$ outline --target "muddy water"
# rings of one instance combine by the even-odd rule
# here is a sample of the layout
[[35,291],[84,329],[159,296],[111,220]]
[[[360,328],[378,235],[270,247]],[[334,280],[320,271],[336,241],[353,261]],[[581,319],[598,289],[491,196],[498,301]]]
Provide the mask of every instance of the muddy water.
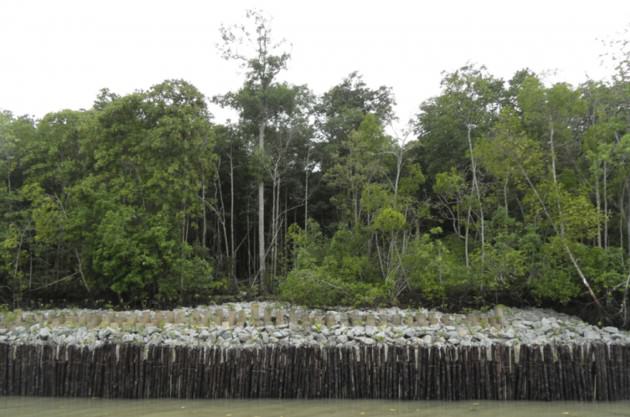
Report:
[[463,416],[480,417],[547,417],[576,416],[591,417],[630,416],[630,402],[598,403],[554,402],[549,403],[529,402],[509,402],[467,401],[450,403],[440,402],[405,402],[370,400],[366,401],[322,400],[219,400],[213,401],[155,400],[57,399],[30,397],[0,397],[0,416],[5,417],[192,417],[314,417],[318,416],[335,417],[369,416],[378,417],[422,416],[449,417]]

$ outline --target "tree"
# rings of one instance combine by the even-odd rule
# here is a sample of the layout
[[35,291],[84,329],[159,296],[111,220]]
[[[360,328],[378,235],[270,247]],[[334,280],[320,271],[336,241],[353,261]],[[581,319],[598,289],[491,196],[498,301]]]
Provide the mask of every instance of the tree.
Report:
[[207,186],[204,182],[212,180],[213,152],[213,136],[204,96],[194,87],[186,82],[175,80],[159,84],[146,91],[114,99],[98,112],[98,139],[94,146],[94,171],[82,181],[80,191],[87,207],[99,217],[94,221],[91,239],[93,269],[120,298],[160,299],[167,301],[178,297],[182,299],[187,292],[209,287],[211,283],[211,264],[207,253],[198,253],[193,242],[200,242],[203,231],[199,233],[198,220],[203,214],[204,202],[200,197]]
[[[265,158],[265,136],[270,120],[282,110],[287,101],[291,100],[289,88],[277,82],[277,76],[285,68],[290,55],[282,50],[282,42],[274,44],[269,20],[263,16],[261,12],[249,9],[246,14],[253,27],[253,32],[244,26],[221,27],[221,34],[223,42],[219,47],[225,59],[236,60],[247,72],[245,83],[242,89],[236,93],[227,95],[224,99],[226,103],[240,110],[242,120],[256,126],[258,141],[257,153],[261,164]],[[262,282],[266,282],[266,262],[267,256],[265,234],[265,187],[263,175],[259,175],[258,182],[258,253],[259,263],[258,276]],[[243,52],[242,47],[251,49],[251,52]],[[268,284],[265,289],[270,290]]]
[[343,213],[342,218],[352,227],[359,227],[362,213],[360,202],[363,189],[368,183],[382,181],[385,177],[387,168],[382,154],[392,151],[392,140],[386,135],[379,121],[375,115],[367,114],[357,129],[352,132],[348,141],[344,144],[343,149],[336,158],[334,166],[330,168],[326,174],[330,185],[341,192],[335,198],[335,203]]
[[454,167],[461,170],[470,168],[470,159],[468,135],[470,129],[471,141],[486,134],[496,119],[504,97],[503,81],[488,74],[484,67],[465,66],[455,72],[445,75],[442,81],[442,92],[439,96],[429,99],[420,106],[420,111],[414,124],[415,132],[420,141],[419,155],[426,174],[433,177],[439,172],[447,171]]

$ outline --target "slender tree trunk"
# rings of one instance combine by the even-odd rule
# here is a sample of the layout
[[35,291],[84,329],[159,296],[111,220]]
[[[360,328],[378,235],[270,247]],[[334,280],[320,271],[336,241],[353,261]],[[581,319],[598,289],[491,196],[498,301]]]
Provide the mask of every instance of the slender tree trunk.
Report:
[[385,271],[385,264],[380,248],[378,233],[374,233],[375,245],[380,269],[383,279],[386,279],[387,276]]
[[247,260],[249,285],[252,286],[255,284],[254,278],[255,276],[255,269],[252,262],[254,250],[252,248],[252,242],[250,238],[251,224],[250,218],[251,214],[250,207],[250,200],[249,195],[247,199],[246,216],[246,224],[247,232],[246,236],[247,244]]
[[470,266],[469,253],[469,232],[471,216],[471,208],[469,205],[467,213],[467,219],[465,225],[465,262],[467,270]]
[[231,269],[231,259],[230,242],[228,238],[226,211],[221,181],[220,177],[217,174],[217,182],[216,187],[218,190],[218,194],[220,207],[220,211],[218,215],[220,225],[223,239],[223,245],[225,252],[225,267],[228,271],[228,274],[233,291],[236,289],[235,282],[233,278],[233,272]]
[[485,232],[484,215],[483,206],[481,198],[480,189],[477,176],[476,162],[473,153],[473,148],[471,136],[472,124],[467,124],[467,136],[468,142],[471,161],[472,173],[473,189],[476,193],[477,201],[479,206],[480,216],[481,257],[482,264],[484,263],[485,253]]
[[556,161],[556,157],[554,139],[555,130],[552,121],[550,121],[550,141],[549,139],[551,157],[552,171],[552,178],[555,185],[558,183],[557,178]]
[[[559,189],[557,177],[556,158],[555,143],[554,141],[555,131],[552,120],[550,120],[550,138],[549,145],[550,143],[551,165],[552,177],[556,194],[555,198],[558,217],[561,219],[562,217],[562,213],[559,196]],[[560,222],[559,223],[559,235],[564,239],[564,230],[565,232],[564,224],[561,220]]]
[[278,221],[279,195],[279,187],[280,187],[277,169],[277,166],[273,173],[272,186],[272,199],[271,222],[271,233],[272,238],[270,242],[271,258],[271,275],[276,277],[277,271],[277,247]]
[[508,196],[508,187],[509,177],[507,174],[506,176],[503,187],[504,207],[506,214],[507,217],[509,213]]
[[305,234],[308,234],[308,203],[309,197],[308,199],[309,185],[309,167],[310,149],[310,145],[307,149],[305,168],[305,181],[304,204],[304,228]]
[[626,226],[627,240],[626,238],[627,246],[627,253],[629,257],[630,255],[630,178],[627,183],[626,190],[627,201],[626,208]]
[[[264,183],[263,178],[260,177],[258,185],[258,246],[259,268],[258,275],[261,283],[265,282],[266,269],[265,230],[265,211],[264,188]],[[264,152],[264,145],[265,123],[264,121],[259,124],[259,142],[258,146],[261,156]],[[261,285],[262,288],[265,285]]]
[[[285,216],[281,216],[282,235],[280,241],[282,244],[282,258],[283,262],[282,267],[282,276],[286,276],[288,272],[288,249],[286,244],[288,232],[288,187],[285,191],[284,208],[283,212]],[[295,209],[294,213],[297,211]]]
[[235,287],[237,286],[236,261],[235,239],[234,220],[234,171],[232,153],[232,147],[230,147],[229,164],[230,162],[230,273],[232,277]]
[[23,244],[25,231],[21,231],[20,235],[20,239],[17,248],[15,261],[13,274],[14,276],[13,299],[13,307],[15,308],[19,307],[19,305],[22,299],[22,286],[20,282],[19,275],[19,267],[21,255],[22,250],[21,249]]
[[[596,207],[598,216],[602,214],[601,203],[600,189],[599,180],[599,170],[598,168],[595,177],[595,189]],[[602,249],[602,227],[601,222],[598,218],[597,225],[597,246]]]
[[396,155],[397,159],[396,174],[394,185],[394,201],[397,202],[397,197],[399,185],[403,162],[404,150],[403,146],[401,144],[398,154]]
[[207,241],[206,243],[207,235],[207,223],[206,190],[205,173],[202,172],[202,185],[201,189],[202,207],[202,247],[204,250],[204,254],[207,255]]
[[603,192],[604,226],[604,230],[603,243],[605,248],[608,248],[608,213],[607,190],[607,163],[605,159],[603,162]]
[[356,227],[359,223],[359,192],[357,191],[353,191],[353,214],[354,222],[353,227]]
[[29,282],[28,287],[30,291],[32,288],[33,269],[33,258],[32,253],[33,252],[29,251]]
[[[625,248],[623,230],[623,222],[626,209],[624,203],[626,196],[625,197],[626,188],[622,187],[621,191],[621,195],[619,197],[619,246],[621,249],[622,254]],[[623,260],[623,255],[621,257]]]

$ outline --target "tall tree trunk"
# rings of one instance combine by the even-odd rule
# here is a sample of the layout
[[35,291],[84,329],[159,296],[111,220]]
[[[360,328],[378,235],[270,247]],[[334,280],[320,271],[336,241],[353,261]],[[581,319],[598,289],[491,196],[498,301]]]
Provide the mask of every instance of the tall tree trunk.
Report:
[[508,196],[508,189],[509,175],[506,175],[506,176],[503,187],[503,188],[504,208],[506,213],[506,217],[507,217],[509,213]]
[[359,223],[359,191],[353,191],[353,203],[352,201],[353,207],[353,216],[354,222],[353,227],[356,227]]
[[467,211],[467,217],[465,225],[465,263],[467,270],[470,266],[469,253],[469,234],[471,215],[471,209],[470,204]]
[[608,214],[607,191],[607,163],[605,159],[603,162],[603,192],[604,226],[604,230],[603,243],[605,248],[608,248]]
[[397,198],[399,185],[403,163],[404,149],[402,145],[400,145],[398,154],[396,154],[396,174],[394,184],[394,201],[397,202]]
[[202,247],[204,250],[204,255],[207,255],[207,241],[206,243],[207,235],[207,223],[206,190],[205,173],[202,172],[202,185],[201,189],[202,207]]
[[307,235],[308,233],[308,208],[309,176],[309,167],[310,149],[310,145],[307,149],[306,157],[305,170],[305,181],[304,204],[304,230]]
[[[624,225],[625,207],[624,201],[625,203],[625,196],[624,194],[626,191],[625,187],[622,187],[621,193],[619,199],[619,223],[618,227],[619,237],[619,246],[621,249],[622,254],[625,248]],[[623,255],[622,258],[623,260]]]
[[[265,230],[265,212],[264,189],[264,179],[261,177],[258,184],[258,244],[259,266],[258,276],[261,283],[265,282],[266,269]],[[259,124],[259,142],[258,146],[261,156],[264,152],[264,145],[265,123],[264,121]]]
[[[279,181],[277,169],[274,169],[272,181],[272,190],[271,225],[271,229],[270,233],[271,237],[270,245],[271,257],[271,275],[275,276],[277,272],[276,268],[277,258],[277,245],[278,223],[277,212],[279,204],[278,198],[279,194]],[[270,285],[266,290],[270,291]]]
[[629,257],[630,255],[630,179],[628,179],[626,187],[627,198],[626,213],[626,226],[627,240],[626,238],[627,246],[627,253]]
[[[599,166],[595,175],[595,191],[596,207],[598,216],[602,214],[601,203],[599,173]],[[602,227],[601,222],[598,218],[597,225],[597,246],[602,249]]]
[[236,287],[238,283],[237,281],[236,266],[235,236],[234,223],[234,171],[232,153],[232,147],[230,144],[230,153],[229,157],[230,169],[230,275],[233,281],[233,285]]
[[485,253],[485,233],[484,214],[479,185],[477,175],[476,162],[473,153],[473,148],[471,136],[472,124],[467,124],[467,136],[471,161],[472,173],[473,189],[476,193],[477,201],[479,206],[480,216],[481,257],[482,264],[484,263]]
[[228,237],[227,224],[225,202],[224,202],[222,185],[220,176],[217,174],[217,182],[216,187],[218,191],[218,196],[220,207],[220,211],[218,211],[217,215],[221,229],[223,239],[224,255],[224,268],[228,270],[228,274],[233,291],[236,289],[235,283],[232,276],[231,263],[230,242]]
[[254,253],[255,251],[252,247],[254,242],[250,239],[251,225],[251,217],[250,200],[249,195],[247,199],[246,216],[246,226],[247,232],[246,236],[247,244],[247,268],[249,284],[252,287],[255,283],[255,271],[256,269],[253,264]]

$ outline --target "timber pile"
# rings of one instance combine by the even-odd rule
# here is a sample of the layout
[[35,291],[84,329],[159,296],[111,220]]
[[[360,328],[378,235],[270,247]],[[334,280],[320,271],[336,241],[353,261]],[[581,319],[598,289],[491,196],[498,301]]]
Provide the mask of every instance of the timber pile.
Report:
[[151,398],[203,399],[298,398],[445,400],[556,400],[605,401],[630,399],[630,346],[598,343],[577,345],[509,346],[498,344],[490,346],[394,346],[382,345],[330,346],[275,346],[227,348],[215,346],[183,346],[124,344],[107,344],[99,346],[4,344],[0,345],[0,395],[124,398],[142,399]]

